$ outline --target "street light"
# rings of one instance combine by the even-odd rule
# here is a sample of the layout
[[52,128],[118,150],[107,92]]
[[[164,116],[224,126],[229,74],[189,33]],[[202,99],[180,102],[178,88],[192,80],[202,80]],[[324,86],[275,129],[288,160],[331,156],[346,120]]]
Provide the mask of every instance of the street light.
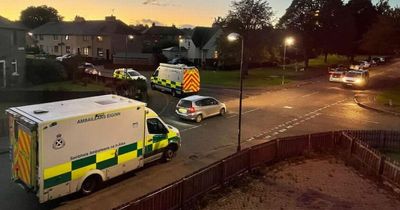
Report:
[[179,37],[179,47],[178,45],[179,49],[179,58],[183,57],[181,55],[181,45],[184,41],[184,40],[180,35]]
[[126,46],[125,51],[125,65],[127,65],[128,59],[127,60],[128,48],[128,41],[132,40],[134,39],[134,35],[127,35],[126,38],[125,42],[126,41],[125,45],[126,43],[125,48]]
[[291,46],[293,45],[295,41],[293,37],[287,37],[284,41],[284,49],[283,66],[282,81],[282,85],[286,84],[285,83],[285,73],[284,75],[286,68],[286,54],[287,46]]
[[238,41],[236,40],[241,39],[241,56],[240,75],[240,94],[239,109],[239,113],[238,132],[238,140],[237,151],[238,153],[241,149],[241,126],[242,108],[243,89],[243,69],[244,45],[244,40],[242,36],[240,34],[236,33],[232,33],[228,35],[227,39],[231,42]]

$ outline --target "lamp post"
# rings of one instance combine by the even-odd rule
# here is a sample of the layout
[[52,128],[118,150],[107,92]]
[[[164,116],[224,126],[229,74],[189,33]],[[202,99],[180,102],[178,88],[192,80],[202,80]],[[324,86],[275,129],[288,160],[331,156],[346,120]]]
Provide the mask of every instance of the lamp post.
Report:
[[184,40],[183,40],[182,36],[179,36],[179,46],[178,44],[179,52],[179,58],[181,58],[182,57],[181,52],[181,44],[182,44]]
[[227,37],[230,42],[238,41],[236,40],[241,39],[241,56],[240,75],[240,92],[239,109],[239,113],[238,132],[238,140],[237,138],[238,143],[237,148],[237,152],[241,151],[241,126],[242,108],[243,89],[243,68],[244,60],[243,62],[244,52],[244,39],[240,34],[236,33],[233,33],[229,34],[228,37]]
[[282,85],[286,84],[285,83],[285,78],[286,62],[286,56],[287,46],[290,46],[294,44],[294,38],[292,37],[287,37],[284,41],[284,49],[283,66],[282,81]]
[[126,36],[125,49],[125,65],[127,65],[127,61],[128,61],[127,57],[128,51],[128,41],[133,40],[134,38],[134,36],[132,35],[128,35]]

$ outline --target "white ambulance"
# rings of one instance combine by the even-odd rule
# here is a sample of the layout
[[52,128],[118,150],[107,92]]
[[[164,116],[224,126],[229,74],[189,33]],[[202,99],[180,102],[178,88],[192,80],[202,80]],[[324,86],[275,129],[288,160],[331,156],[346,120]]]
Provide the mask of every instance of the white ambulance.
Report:
[[9,122],[9,134],[11,146],[12,170],[12,180],[20,184],[30,191],[35,193],[41,203],[69,194],[80,191],[84,194],[89,194],[95,191],[100,183],[107,180],[138,168],[151,161],[163,158],[168,161],[173,157],[180,146],[180,134],[177,129],[163,122],[154,111],[147,108],[145,103],[114,95],[100,96],[11,108],[7,110]]
[[200,90],[200,76],[199,71],[196,67],[192,67],[182,64],[178,64],[174,65],[161,63],[157,70],[153,74],[151,78],[151,89],[157,89],[170,92],[174,96],[178,95],[193,94],[197,94]]

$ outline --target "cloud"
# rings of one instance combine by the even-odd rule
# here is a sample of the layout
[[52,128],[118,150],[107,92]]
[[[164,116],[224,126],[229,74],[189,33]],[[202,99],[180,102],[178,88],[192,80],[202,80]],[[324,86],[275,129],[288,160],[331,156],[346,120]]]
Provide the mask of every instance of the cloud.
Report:
[[173,4],[169,1],[171,0],[144,0],[143,3],[144,5],[148,5],[163,6],[173,6]]
[[161,26],[165,26],[165,24],[159,21],[151,19],[143,19],[138,21],[137,20],[137,24],[149,25],[150,26],[154,23],[156,24],[154,25]]

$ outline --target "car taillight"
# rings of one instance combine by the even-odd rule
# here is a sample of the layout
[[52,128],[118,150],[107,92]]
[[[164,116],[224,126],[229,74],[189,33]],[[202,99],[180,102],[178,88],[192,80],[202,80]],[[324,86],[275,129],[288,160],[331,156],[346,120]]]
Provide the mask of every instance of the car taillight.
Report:
[[194,113],[196,111],[194,107],[189,107],[191,108],[188,108],[187,112],[188,110],[188,113]]

